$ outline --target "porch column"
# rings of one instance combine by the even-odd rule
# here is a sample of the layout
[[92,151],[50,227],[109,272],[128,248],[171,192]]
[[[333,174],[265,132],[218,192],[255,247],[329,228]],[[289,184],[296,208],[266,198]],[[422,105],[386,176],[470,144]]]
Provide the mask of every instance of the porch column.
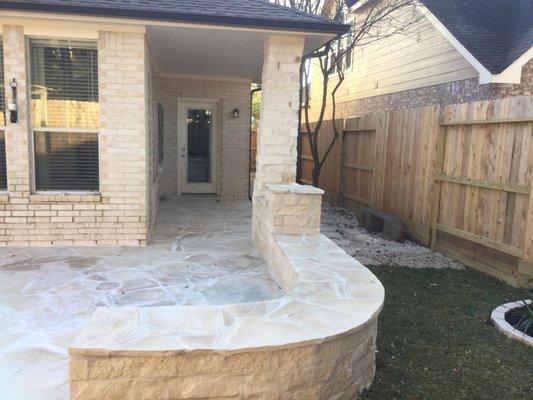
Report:
[[7,181],[9,196],[12,202],[18,204],[27,204],[30,191],[30,170],[28,100],[27,96],[28,90],[27,86],[26,53],[24,30],[22,26],[16,26],[4,25],[2,35],[3,43],[5,92],[6,96],[6,103],[12,103],[12,91],[10,84],[14,78],[18,84],[17,91],[18,119],[17,123],[11,123],[9,119],[9,112],[6,113],[6,124],[5,128],[6,142]]
[[254,187],[254,197],[264,195],[265,185],[269,183],[293,183],[296,179],[298,120],[299,98],[299,72],[304,42],[304,38],[299,36],[270,35],[264,44],[264,59],[262,77],[262,88],[261,117],[258,128],[256,173]]

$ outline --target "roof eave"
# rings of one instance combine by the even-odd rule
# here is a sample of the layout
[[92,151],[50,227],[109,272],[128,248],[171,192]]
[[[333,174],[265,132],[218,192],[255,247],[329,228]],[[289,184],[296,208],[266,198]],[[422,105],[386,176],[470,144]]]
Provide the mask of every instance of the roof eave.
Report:
[[0,9],[4,9],[18,11],[33,11],[106,17],[135,18],[135,19],[161,21],[174,22],[187,22],[242,27],[253,27],[265,29],[273,29],[287,31],[298,31],[340,35],[345,33],[350,29],[349,25],[333,23],[282,20],[278,19],[264,19],[240,17],[221,16],[187,13],[154,11],[150,11],[131,9],[120,9],[104,7],[92,7],[61,5],[56,5],[33,3],[15,3],[7,1],[0,1]]
[[426,7],[422,5],[420,9],[433,25],[448,41],[472,66],[479,74],[479,84],[497,83],[516,84],[521,83],[521,68],[528,60],[528,53],[530,59],[533,49],[532,48],[518,59],[508,66],[502,71],[498,71],[490,70],[462,44],[434,14]]

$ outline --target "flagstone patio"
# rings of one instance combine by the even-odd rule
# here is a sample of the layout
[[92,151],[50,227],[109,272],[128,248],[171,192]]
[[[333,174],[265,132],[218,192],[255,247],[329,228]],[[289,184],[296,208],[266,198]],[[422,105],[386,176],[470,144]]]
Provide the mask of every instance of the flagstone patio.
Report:
[[158,218],[151,235],[150,245],[144,248],[116,247],[20,248],[0,248],[0,385],[1,399],[52,400],[68,398],[68,346],[98,306],[114,307],[125,306],[147,307],[167,305],[216,304],[239,303],[272,299],[282,295],[282,289],[270,276],[264,262],[250,240],[251,204],[247,201],[222,201],[212,197],[190,197],[161,202]]

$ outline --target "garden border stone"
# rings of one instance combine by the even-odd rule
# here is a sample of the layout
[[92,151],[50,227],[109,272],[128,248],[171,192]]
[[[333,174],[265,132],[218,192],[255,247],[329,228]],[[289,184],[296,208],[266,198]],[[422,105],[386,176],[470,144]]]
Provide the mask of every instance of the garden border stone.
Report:
[[491,314],[491,318],[496,328],[500,331],[506,336],[512,339],[520,341],[528,345],[533,347],[533,337],[530,336],[513,327],[505,318],[506,313],[514,309],[519,308],[524,306],[524,302],[527,304],[531,304],[531,300],[526,300],[522,301],[517,301],[504,304],[499,306],[493,310]]

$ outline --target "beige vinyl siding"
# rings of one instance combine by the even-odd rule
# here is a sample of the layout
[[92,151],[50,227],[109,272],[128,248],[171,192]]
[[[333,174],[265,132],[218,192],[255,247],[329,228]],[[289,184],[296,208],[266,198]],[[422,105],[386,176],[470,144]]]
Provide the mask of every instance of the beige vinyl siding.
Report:
[[[409,27],[408,32],[398,33],[388,38],[355,48],[353,68],[345,72],[345,80],[337,92],[336,98],[339,103],[434,85],[477,77],[478,73],[468,62],[427,19],[423,18]],[[320,68],[313,64],[312,71],[312,90],[311,97],[312,105],[319,103],[322,89]],[[337,78],[330,79],[330,88],[334,86]]]

